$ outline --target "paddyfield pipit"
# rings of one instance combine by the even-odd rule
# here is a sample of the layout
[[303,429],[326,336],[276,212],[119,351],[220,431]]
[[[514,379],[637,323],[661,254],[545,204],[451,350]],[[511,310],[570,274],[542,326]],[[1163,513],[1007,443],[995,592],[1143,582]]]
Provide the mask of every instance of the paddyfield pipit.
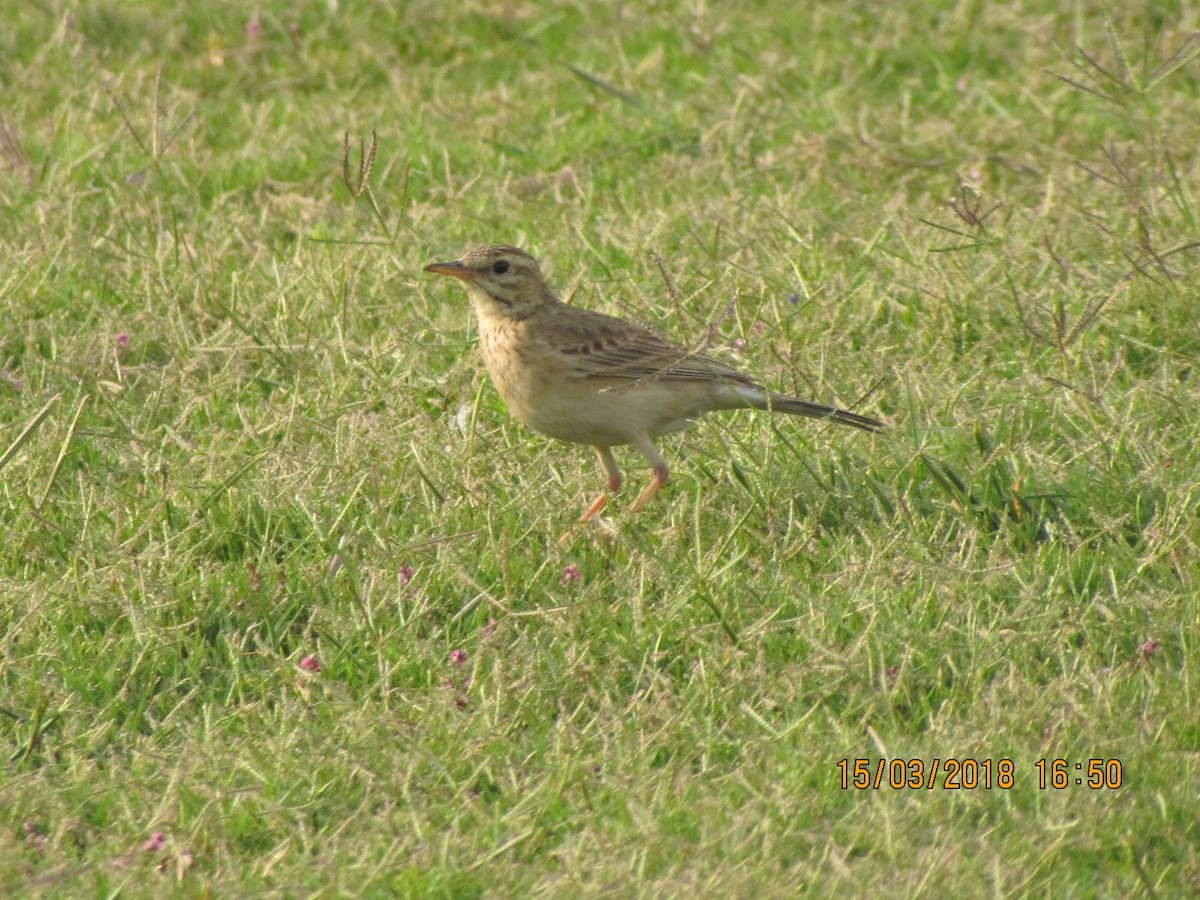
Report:
[[[611,448],[632,444],[652,467],[653,476],[632,507],[636,513],[666,484],[670,470],[652,439],[688,428],[699,415],[716,410],[751,408],[821,419],[872,432],[884,427],[882,422],[847,411],[770,392],[749,377],[713,357],[690,352],[637,324],[563,303],[550,290],[535,259],[513,246],[486,246],[468,251],[460,260],[427,265],[425,271],[460,278],[472,300],[479,324],[482,354],[491,379],[513,415],[532,430],[560,440],[593,446],[612,492],[620,490],[622,477]],[[581,521],[588,521],[606,505],[607,495],[603,492],[584,512]]]

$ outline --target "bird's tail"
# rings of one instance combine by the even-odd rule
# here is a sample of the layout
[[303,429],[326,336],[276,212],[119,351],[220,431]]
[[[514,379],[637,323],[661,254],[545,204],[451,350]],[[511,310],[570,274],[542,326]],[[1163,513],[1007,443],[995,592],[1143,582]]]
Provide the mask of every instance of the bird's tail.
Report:
[[880,432],[887,426],[881,421],[844,410],[779,394],[764,395],[753,404],[758,408],[834,422],[869,432]]
[[773,411],[833,422],[869,432],[880,432],[887,426],[881,421],[844,410],[783,395],[770,393],[755,383],[724,383],[719,385],[713,396],[715,403],[713,408],[728,409],[751,407],[756,409]]

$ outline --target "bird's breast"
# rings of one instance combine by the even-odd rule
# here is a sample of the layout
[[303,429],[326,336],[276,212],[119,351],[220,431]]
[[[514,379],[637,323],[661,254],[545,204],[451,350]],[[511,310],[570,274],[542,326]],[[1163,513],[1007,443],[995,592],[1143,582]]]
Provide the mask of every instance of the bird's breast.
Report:
[[492,381],[513,415],[530,427],[540,430],[537,421],[537,410],[542,408],[555,383],[562,379],[546,352],[539,352],[538,342],[531,337],[527,322],[508,319],[493,318],[480,321],[480,345],[483,358]]

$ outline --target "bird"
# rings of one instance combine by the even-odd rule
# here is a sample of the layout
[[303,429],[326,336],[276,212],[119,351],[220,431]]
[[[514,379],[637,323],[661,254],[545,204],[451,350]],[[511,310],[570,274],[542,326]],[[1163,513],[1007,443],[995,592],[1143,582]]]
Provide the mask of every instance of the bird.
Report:
[[[630,510],[637,514],[668,483],[669,467],[653,440],[690,427],[699,416],[712,411],[751,408],[833,422],[867,432],[879,432],[887,426],[877,419],[770,391],[747,375],[712,356],[689,350],[634,322],[565,303],[550,289],[536,259],[513,245],[492,245],[473,248],[456,261],[431,263],[423,271],[459,279],[471,299],[478,322],[481,353],[491,380],[512,414],[532,431],[569,443],[591,445],[607,480],[607,492],[618,493],[623,477],[611,448],[631,444],[651,467],[651,478]],[[578,521],[588,522],[606,506],[609,497],[603,490]]]

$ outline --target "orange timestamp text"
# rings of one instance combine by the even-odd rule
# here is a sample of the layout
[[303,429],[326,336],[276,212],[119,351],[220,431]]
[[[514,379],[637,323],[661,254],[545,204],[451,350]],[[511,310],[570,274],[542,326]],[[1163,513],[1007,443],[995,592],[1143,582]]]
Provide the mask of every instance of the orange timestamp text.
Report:
[[[970,758],[896,759],[844,758],[836,762],[841,789],[876,790],[884,788],[918,790],[961,790],[992,789],[1009,790],[1017,786],[1019,778],[1016,764],[1009,758]],[[1072,761],[1065,759],[1039,759],[1032,764],[1039,789],[1061,790],[1072,786],[1096,789],[1118,789],[1124,785],[1124,766],[1118,758]]]

